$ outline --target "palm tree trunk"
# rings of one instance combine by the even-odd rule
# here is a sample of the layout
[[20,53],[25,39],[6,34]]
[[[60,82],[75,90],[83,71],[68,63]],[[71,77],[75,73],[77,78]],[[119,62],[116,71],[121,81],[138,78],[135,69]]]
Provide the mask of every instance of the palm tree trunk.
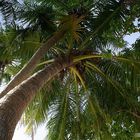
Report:
[[38,90],[43,87],[43,85],[53,77],[59,73],[64,68],[69,66],[71,62],[67,59],[64,60],[58,61],[57,61],[47,67],[39,72],[35,74],[31,77],[22,82],[19,86],[16,87],[5,95],[4,97],[0,99],[0,140],[12,140],[13,134],[16,126],[23,112],[29,103],[30,103],[37,93]]
[[66,32],[66,30],[60,30],[60,31],[55,33],[55,35],[50,38],[44,45],[43,43],[43,46],[39,48],[36,52],[32,57],[28,63],[19,71],[13,79],[13,80],[9,82],[9,83],[3,91],[1,92],[0,97],[1,98],[5,95],[11,90],[23,81],[29,77],[32,71],[33,71],[40,60],[52,46],[53,46],[63,37]]
[[32,128],[31,136],[31,140],[34,140],[34,129]]

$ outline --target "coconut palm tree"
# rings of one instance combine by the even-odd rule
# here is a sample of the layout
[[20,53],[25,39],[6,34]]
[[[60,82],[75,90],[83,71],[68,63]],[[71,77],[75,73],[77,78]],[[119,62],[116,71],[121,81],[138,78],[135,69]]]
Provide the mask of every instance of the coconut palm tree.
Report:
[[[40,118],[39,123],[43,118],[46,119],[46,111],[49,111],[47,116],[52,116],[52,118],[49,122],[50,126],[49,139],[90,139],[111,136],[108,132],[103,133],[108,126],[104,125],[111,120],[109,116],[111,112],[128,110],[128,105],[132,107],[135,111],[129,111],[132,115],[138,111],[137,101],[131,98],[131,91],[129,97],[128,94],[131,86],[133,85],[133,92],[136,98],[138,94],[136,90],[139,86],[139,82],[131,83],[129,77],[133,77],[133,81],[138,78],[139,63],[134,59],[129,59],[122,54],[113,55],[111,51],[115,46],[123,46],[124,43],[122,38],[124,34],[129,33],[137,29],[133,24],[133,19],[137,16],[136,10],[140,8],[137,2],[108,0],[107,2],[103,0],[99,2],[95,1],[72,1],[74,0],[66,1],[36,1],[27,1],[21,4],[15,1],[6,2],[8,6],[14,3],[13,8],[13,13],[17,12],[12,17],[4,13],[6,21],[11,18],[17,33],[15,41],[20,41],[18,44],[15,42],[15,50],[11,49],[11,51],[19,62],[17,66],[27,63],[21,71],[17,74],[6,88],[1,94],[0,117],[0,139],[5,140],[11,140],[15,127],[25,109],[34,98],[41,88],[46,89],[43,93],[36,96],[35,100],[31,105],[30,113],[32,114],[34,109],[37,109],[38,114],[34,114],[36,122],[39,114]],[[36,33],[39,40],[36,41],[43,46],[38,48],[33,48],[33,56],[30,60],[25,58],[26,52],[23,48],[29,40],[26,40],[26,35]],[[105,95],[114,100],[119,99],[119,102],[115,103],[117,107],[109,107],[110,105],[105,96]],[[5,7],[5,1],[1,1],[1,8]],[[2,11],[8,12],[8,7]],[[125,101],[123,106],[120,103],[121,101]],[[41,60],[41,62],[37,68],[37,63]],[[25,55],[20,54],[22,49]],[[33,122],[33,118],[27,117]],[[9,48],[13,48],[12,44]],[[129,68],[133,68],[128,72]],[[35,73],[31,77],[31,73]],[[35,40],[30,40],[34,43]],[[6,28],[8,28],[7,21]],[[54,128],[57,128],[54,132]],[[43,111],[41,106],[43,106]],[[102,119],[104,123],[101,122]]]

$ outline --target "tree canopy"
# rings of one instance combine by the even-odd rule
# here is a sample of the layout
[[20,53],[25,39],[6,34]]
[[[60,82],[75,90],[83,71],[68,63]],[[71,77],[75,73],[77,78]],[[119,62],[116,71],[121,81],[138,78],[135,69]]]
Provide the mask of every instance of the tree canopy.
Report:
[[[43,69],[58,62],[65,63],[66,60],[70,62],[70,65],[66,66],[55,75],[40,89],[35,97],[27,107],[23,115],[24,122],[28,127],[29,131],[36,127],[42,123],[46,123],[48,132],[46,139],[53,140],[75,140],[112,139],[125,140],[134,139],[134,134],[140,131],[139,125],[140,117],[139,107],[140,87],[140,40],[138,39],[132,46],[128,47],[126,41],[124,41],[124,36],[135,32],[139,32],[140,11],[140,2],[136,0],[63,0],[25,0],[21,1],[13,0],[2,0],[0,3],[0,9],[3,21],[0,32],[0,74],[2,83],[7,83],[11,80],[6,92],[2,94],[1,98],[6,96],[8,92],[15,88],[14,87],[26,82],[33,75],[39,72]],[[16,74],[23,75],[16,81]],[[24,74],[21,72],[26,69]]]

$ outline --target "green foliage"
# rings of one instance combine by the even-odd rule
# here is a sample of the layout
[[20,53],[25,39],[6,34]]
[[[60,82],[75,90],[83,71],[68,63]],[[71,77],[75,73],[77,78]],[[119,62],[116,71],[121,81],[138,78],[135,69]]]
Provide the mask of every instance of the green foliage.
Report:
[[[22,4],[15,1],[4,1],[0,2],[0,9],[6,23],[2,28],[0,34],[0,63],[1,77],[9,79],[19,71],[29,60],[37,50],[47,39],[58,31],[66,28],[66,35],[61,41],[50,49],[43,58],[35,71],[38,71],[43,68],[54,62],[55,59],[66,56],[73,60],[74,64],[69,67],[64,69],[41,89],[38,94],[32,102],[27,108],[23,117],[24,123],[27,127],[27,131],[30,133],[32,129],[36,129],[40,123],[47,123],[48,135],[46,139],[53,140],[61,140],[65,139],[76,140],[100,140],[104,139],[111,140],[115,139],[118,140],[133,139],[134,133],[139,131],[139,108],[140,106],[138,100],[140,89],[140,51],[139,47],[140,43],[139,39],[131,48],[126,48],[126,43],[123,39],[124,35],[133,33],[139,30],[139,26],[134,25],[134,20],[139,20],[140,16],[138,12],[137,12],[140,8],[139,2],[136,1],[131,3],[127,0],[101,0],[99,1],[93,0],[24,0]],[[9,19],[12,25],[8,24]]]

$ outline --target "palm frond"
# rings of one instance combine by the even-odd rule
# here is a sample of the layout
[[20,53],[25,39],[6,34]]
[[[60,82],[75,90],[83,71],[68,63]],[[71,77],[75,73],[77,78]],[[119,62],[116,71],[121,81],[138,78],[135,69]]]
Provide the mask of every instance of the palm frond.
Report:
[[3,18],[3,19],[5,22],[6,26],[10,25],[11,24],[15,25],[15,21],[17,17],[16,18],[16,13],[17,11],[20,7],[20,3],[16,0],[1,0],[0,3],[0,13],[2,14]]

